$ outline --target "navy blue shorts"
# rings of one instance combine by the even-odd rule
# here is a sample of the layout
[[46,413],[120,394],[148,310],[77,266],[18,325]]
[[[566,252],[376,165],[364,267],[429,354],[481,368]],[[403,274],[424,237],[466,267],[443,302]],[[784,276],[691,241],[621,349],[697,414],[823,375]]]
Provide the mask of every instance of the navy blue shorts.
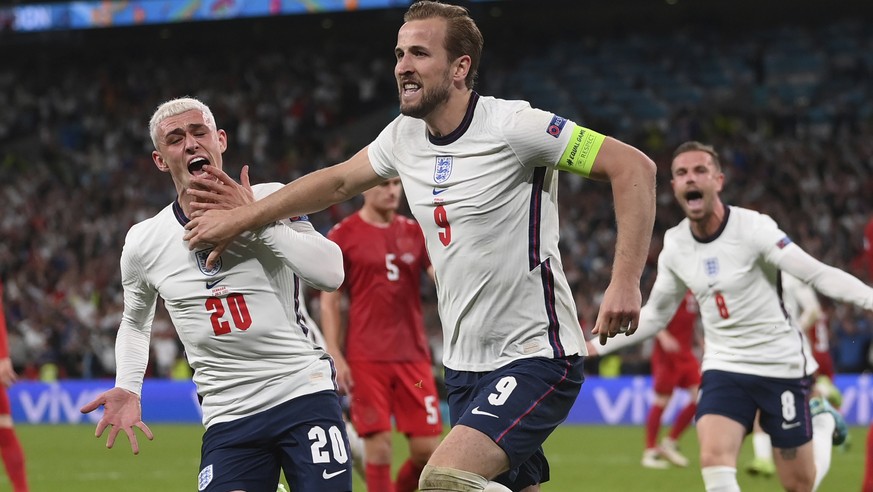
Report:
[[520,359],[492,372],[476,372],[445,370],[451,426],[461,424],[478,430],[486,434],[507,453],[511,470],[493,479],[514,490],[549,481],[549,466],[542,449],[543,442],[567,417],[580,391],[583,380],[583,357],[573,356],[561,359],[539,358]]
[[756,412],[759,408],[761,412],[760,422],[763,429],[769,435],[774,448],[790,448],[799,447],[812,439],[811,417],[808,403],[812,381],[811,377],[793,379],[775,378],[713,370],[706,370],[703,375],[696,415],[698,419],[705,414],[715,414],[727,417],[745,426],[747,432],[751,432]]
[[348,492],[352,490],[352,461],[338,396],[334,391],[323,391],[299,397],[252,416],[212,425],[204,432],[198,486],[198,491],[219,492],[242,490],[249,492],[275,492],[282,469],[292,491]]

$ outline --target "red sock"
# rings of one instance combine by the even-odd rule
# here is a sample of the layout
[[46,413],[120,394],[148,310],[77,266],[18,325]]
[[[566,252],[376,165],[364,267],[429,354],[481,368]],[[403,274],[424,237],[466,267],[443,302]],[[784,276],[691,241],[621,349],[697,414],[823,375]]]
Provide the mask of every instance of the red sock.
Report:
[[672,427],[670,434],[670,438],[677,441],[681,435],[691,423],[695,415],[697,406],[695,402],[691,402],[685,407],[676,418]]
[[396,492],[412,492],[418,489],[419,480],[423,467],[408,459],[399,470],[395,486]]
[[0,453],[10,481],[12,483],[14,492],[28,492],[28,487],[26,477],[24,453],[15,433],[12,428],[0,428]]
[[657,438],[660,429],[662,416],[665,408],[662,406],[653,405],[650,409],[647,417],[646,426],[646,449],[650,449],[656,447]]
[[873,426],[872,424],[868,432],[866,447],[866,456],[864,480],[862,488],[862,492],[873,492]]
[[393,488],[391,480],[391,471],[390,464],[383,465],[367,463],[365,469],[367,488],[367,492],[393,492]]

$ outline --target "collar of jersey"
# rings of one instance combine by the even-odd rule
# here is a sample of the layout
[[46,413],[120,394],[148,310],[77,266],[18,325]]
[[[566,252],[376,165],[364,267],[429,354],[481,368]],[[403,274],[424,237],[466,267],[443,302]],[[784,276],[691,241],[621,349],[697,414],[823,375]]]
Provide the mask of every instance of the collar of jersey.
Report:
[[468,129],[472,121],[475,108],[479,98],[478,92],[472,91],[468,104],[467,110],[461,123],[457,128],[447,135],[440,137],[434,136],[428,130],[427,134],[428,140],[435,145],[447,145],[452,143],[459,139]]
[[172,203],[172,208],[174,215],[179,223],[184,227],[190,220],[185,215],[177,199]]

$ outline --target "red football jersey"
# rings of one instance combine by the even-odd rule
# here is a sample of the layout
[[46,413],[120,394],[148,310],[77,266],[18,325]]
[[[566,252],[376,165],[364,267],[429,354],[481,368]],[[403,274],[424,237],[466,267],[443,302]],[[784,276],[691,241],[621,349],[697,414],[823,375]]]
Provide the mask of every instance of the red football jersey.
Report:
[[[699,313],[697,302],[692,293],[688,291],[666,329],[679,343],[681,348],[679,353],[692,353],[694,345],[695,324]],[[654,351],[659,356],[663,356],[668,357],[675,354],[668,353],[664,351],[659,343],[655,343]]]
[[328,237],[339,245],[343,253],[345,278],[342,288],[350,298],[345,353],[346,359],[352,361],[407,361],[430,360],[430,353],[422,318],[420,289],[421,275],[430,265],[421,229],[416,221],[397,214],[390,226],[380,227],[363,221],[356,212],[338,224],[329,232]]

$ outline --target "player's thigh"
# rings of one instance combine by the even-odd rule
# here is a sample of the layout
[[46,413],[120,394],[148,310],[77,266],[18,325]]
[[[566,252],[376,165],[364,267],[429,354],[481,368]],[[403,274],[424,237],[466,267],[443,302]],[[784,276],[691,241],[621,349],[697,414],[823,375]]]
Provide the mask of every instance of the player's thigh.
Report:
[[269,417],[263,413],[233,421],[214,424],[205,431],[202,442],[200,471],[198,477],[198,490],[209,492],[225,492],[239,490],[252,491],[274,489],[279,480],[280,462],[274,449],[272,439],[265,433],[256,431],[259,427],[267,424]]
[[391,384],[394,377],[390,372],[383,370],[387,367],[385,363],[375,362],[349,361],[349,366],[354,378],[355,384],[351,394],[350,413],[353,425],[362,438],[380,432],[386,432],[392,430],[391,417],[391,400],[392,391]]
[[752,376],[717,370],[707,370],[702,376],[696,416],[698,423],[705,416],[710,414],[723,416],[738,423],[744,428],[746,433],[751,432],[758,408],[758,404],[750,390],[750,385]]
[[286,428],[277,444],[281,455],[282,468],[292,491],[344,492],[350,491],[352,482],[351,471],[352,460],[338,396],[332,392],[321,392],[299,398],[293,407],[288,409],[281,422],[275,424]]
[[[548,478],[548,466],[542,451],[542,444],[551,432],[565,420],[577,397],[583,380],[581,356],[561,359],[534,358],[518,360],[488,374],[446,370],[446,381],[452,423],[475,429],[489,438],[504,451],[509,462],[509,467],[514,474],[521,468],[533,474],[530,478],[535,483]],[[521,465],[533,461],[538,465],[529,469]],[[440,449],[449,447],[453,443],[444,441]]]
[[399,431],[409,436],[438,436],[442,434],[442,422],[439,397],[433,376],[432,367],[429,361],[395,363],[391,369],[395,376],[395,382],[392,393],[393,397],[392,413]]

